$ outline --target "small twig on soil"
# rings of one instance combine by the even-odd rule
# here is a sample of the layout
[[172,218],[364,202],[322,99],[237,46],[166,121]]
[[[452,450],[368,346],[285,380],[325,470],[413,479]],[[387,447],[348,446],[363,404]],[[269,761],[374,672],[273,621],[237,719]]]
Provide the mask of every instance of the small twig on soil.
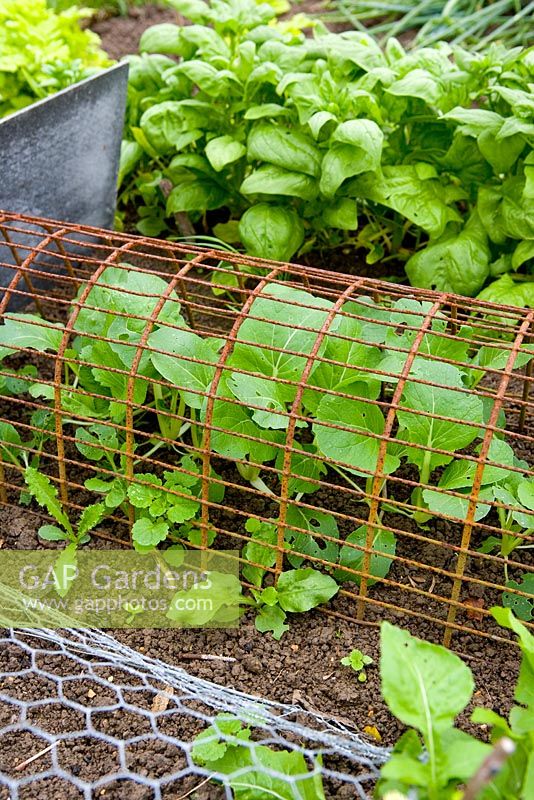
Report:
[[53,743],[34,755],[25,760],[14,767],[14,771],[20,771],[33,762],[40,758],[51,750],[59,744],[59,742],[53,742]]
[[235,662],[238,660],[234,657],[210,654],[183,653],[178,657],[182,659],[193,660],[219,661],[230,662]]
[[184,800],[203,786],[212,779],[212,776],[209,776],[206,778],[200,783],[184,794],[180,795],[177,799],[178,800]]
[[321,717],[322,718],[328,720],[332,720],[352,729],[358,729],[358,725],[353,721],[346,717],[340,715],[326,714],[323,713],[312,705],[302,694],[300,690],[293,690],[292,703],[301,705],[303,709]]

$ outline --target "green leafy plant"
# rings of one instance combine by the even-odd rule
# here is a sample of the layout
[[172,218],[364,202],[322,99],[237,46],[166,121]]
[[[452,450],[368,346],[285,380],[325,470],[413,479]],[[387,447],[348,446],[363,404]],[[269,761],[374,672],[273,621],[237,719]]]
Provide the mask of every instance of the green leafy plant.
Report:
[[503,736],[509,737],[516,745],[515,753],[509,758],[500,774],[494,778],[489,787],[481,793],[481,800],[516,798],[527,800],[534,793],[534,699],[532,691],[534,684],[534,637],[528,629],[516,619],[510,609],[494,608],[492,614],[500,625],[511,630],[517,635],[522,654],[521,666],[514,696],[516,703],[511,709],[508,722],[490,709],[476,709],[472,716],[473,722],[491,725],[491,739],[493,743]]
[[30,420],[33,432],[30,438],[23,441],[19,432],[11,423],[0,422],[0,460],[14,467],[22,473],[26,467],[31,466],[37,468],[40,460],[40,456],[46,441],[50,438],[53,425],[52,413],[46,409],[40,409],[32,413]]
[[81,29],[79,23],[89,13],[75,6],[58,14],[47,6],[46,0],[0,0],[0,117],[4,117],[89,76],[112,63],[99,46],[99,37],[91,31]]
[[[501,534],[488,536],[478,550],[483,553],[497,552],[504,560],[504,576],[507,587],[532,595],[532,599],[512,592],[503,592],[503,604],[513,609],[520,619],[530,621],[534,607],[534,582],[531,573],[523,574],[521,584],[509,578],[508,559],[513,552],[532,549],[534,545],[527,543],[534,530],[533,480],[521,472],[528,469],[528,464],[516,457],[511,447],[501,439],[496,438],[491,442],[488,454],[488,461],[496,463],[486,465],[483,470],[479,495],[480,501],[476,506],[475,521],[483,519],[495,508]],[[444,514],[461,519],[466,518],[477,462],[464,459],[456,459],[444,470],[435,489],[425,489],[422,494],[431,512]]]
[[269,586],[260,591],[252,591],[259,611],[255,620],[256,628],[261,632],[271,631],[275,639],[279,639],[288,628],[286,624],[286,612],[297,613],[308,611],[331,599],[338,591],[339,587],[335,580],[329,576],[311,568],[284,571],[280,576],[276,586]]
[[74,577],[77,560],[77,550],[80,545],[87,543],[90,539],[89,533],[99,524],[106,514],[106,509],[104,505],[99,503],[86,506],[82,512],[76,525],[72,524],[58,496],[57,488],[47,476],[33,467],[29,466],[25,469],[24,476],[29,495],[52,516],[58,525],[45,524],[38,529],[38,536],[43,540],[55,542],[64,542],[66,546],[59,554],[55,561],[53,570],[55,591],[62,597],[66,595]]
[[374,663],[371,657],[362,653],[362,651],[358,649],[352,649],[348,656],[343,657],[340,662],[343,666],[351,667],[357,674],[357,678],[359,682],[365,682],[367,678],[365,667]]
[[303,778],[310,769],[303,754],[297,751],[279,750],[254,742],[251,727],[232,714],[220,714],[215,717],[213,724],[195,738],[191,754],[194,762],[216,773],[229,776],[229,784],[235,800],[246,800],[253,797],[275,797],[281,800],[326,800],[320,772],[321,761],[317,760],[313,766],[313,773]]
[[[475,345],[472,329],[464,323],[457,337],[450,334],[448,318],[437,314],[423,335],[419,328],[432,306],[408,297],[380,304],[365,296],[352,298],[336,310],[332,302],[284,283],[267,284],[254,300],[214,386],[222,340],[191,331],[181,314],[179,300],[166,281],[125,264],[104,269],[79,311],[67,350],[59,389],[63,426],[94,475],[86,479],[85,488],[101,496],[106,514],[118,509],[133,523],[132,536],[135,548],[148,551],[168,540],[212,545],[216,531],[198,520],[202,499],[201,454],[206,448],[227,461],[279,511],[266,518],[251,517],[243,524],[249,540],[243,547],[243,578],[252,585],[258,625],[280,636],[286,628],[286,612],[301,611],[331,599],[341,582],[366,580],[369,586],[386,577],[396,554],[396,539],[383,514],[406,514],[422,527],[441,514],[463,522],[468,512],[482,439],[492,405],[473,391],[489,369],[502,369],[511,357],[508,343]],[[529,467],[499,435],[492,436],[474,520],[482,519],[491,512],[502,530],[482,545],[486,553],[496,549],[504,559],[529,547],[533,500]],[[8,315],[0,329],[0,353],[7,366],[19,347],[46,353],[58,352],[65,333],[61,323],[49,323],[34,314]],[[336,515],[309,502],[325,477],[337,480],[370,507],[377,484],[382,502],[371,527],[363,518],[357,529],[340,531]],[[3,462],[35,467],[14,424],[0,429]],[[506,593],[503,600],[527,620],[531,612],[529,575],[512,582],[505,562]],[[383,445],[385,418],[383,408],[398,385],[416,336],[420,340],[400,397],[396,427]],[[43,437],[54,418],[45,404],[55,402],[54,386],[33,373],[21,381],[29,396],[43,398]],[[419,482],[407,502],[400,502],[388,478],[407,466],[417,471]],[[218,506],[224,499],[224,480],[211,469],[207,502]],[[126,458],[125,422],[129,391],[135,434]],[[297,408],[295,402],[302,373],[314,347],[318,348]],[[266,585],[282,548],[285,571],[275,587]],[[149,467],[153,453],[163,450],[169,469]],[[292,414],[295,428],[291,449],[286,449],[287,428]],[[519,350],[515,367],[526,366],[532,355]],[[310,598],[294,608],[292,598],[309,591]],[[157,302],[162,306],[154,324],[146,322]],[[322,573],[310,568],[316,560],[329,565]],[[381,446],[383,450],[381,477],[376,477]],[[207,427],[207,399],[211,394],[210,423]],[[290,322],[299,307],[298,327]],[[281,506],[282,480],[287,501]],[[504,413],[498,423],[505,430]]]
[[[513,741],[515,750],[499,771],[492,772],[477,795],[480,800],[529,800],[534,789],[534,638],[509,609],[495,608],[491,610],[498,623],[516,632],[522,652],[522,661],[515,694],[515,704],[507,721],[491,710],[476,707],[471,721],[491,728],[491,744],[483,742],[455,726],[456,717],[464,710],[473,695],[474,683],[471,671],[458,656],[443,647],[425,642],[386,622],[381,624],[381,653],[380,666],[383,696],[390,710],[408,729],[400,738],[383,768],[374,795],[387,800],[416,797],[420,800],[461,800],[466,787],[492,752],[492,745],[504,736]],[[230,714],[219,714],[211,725],[195,738],[192,750],[193,761],[216,774],[226,776],[236,800],[270,795],[289,800],[296,798],[325,798],[319,774],[307,775],[308,768],[302,754],[295,751],[276,751],[254,741],[251,725]],[[359,670],[372,660],[355,650],[341,662]]]
[[[115,15],[127,15],[130,9],[140,7],[149,4],[149,0],[84,0],[83,7],[89,9],[94,12],[101,11]],[[57,12],[61,12],[80,5],[74,0],[46,0],[47,6]],[[162,6],[166,4],[164,0],[158,0],[158,5]]]
[[100,503],[90,505],[85,507],[75,528],[66,514],[58,497],[57,489],[46,475],[32,467],[27,467],[24,474],[25,481],[29,492],[39,505],[43,506],[56,521],[58,525],[44,525],[39,528],[38,533],[39,537],[48,541],[62,541],[77,545],[87,543],[90,539],[89,532],[99,524],[106,512],[105,506]]
[[474,684],[470,670],[456,655],[442,647],[419,640],[402,630],[384,622],[381,627],[381,656],[380,665],[383,697],[392,713],[410,728],[396,744],[391,758],[382,769],[376,796],[382,797],[390,790],[404,791],[415,786],[419,800],[443,800],[454,797],[458,784],[468,779],[490,751],[490,746],[454,727],[455,718],[465,707],[473,694]]
[[[381,662],[382,694],[391,712],[409,728],[396,744],[391,758],[382,769],[376,792],[376,797],[387,797],[389,792],[397,791],[408,794],[415,789],[419,800],[443,800],[463,797],[461,785],[465,785],[491,752],[491,746],[453,726],[456,716],[465,708],[473,693],[474,683],[470,670],[459,657],[442,647],[419,640],[384,621],[381,627]],[[517,634],[523,655],[515,696],[517,704],[511,711],[508,723],[492,710],[477,708],[472,715],[473,722],[491,726],[491,741],[495,742],[503,736],[509,737],[515,744],[515,751],[498,774],[493,776],[477,796],[482,800],[493,798],[527,800],[534,789],[534,706],[532,692],[534,673],[534,637],[514,616],[509,609],[493,608],[492,613],[499,624],[512,630]]]
[[[142,55],[131,58],[128,119],[121,160],[122,206],[137,207],[141,218],[137,228],[146,235],[173,234],[188,215],[201,230],[210,231],[210,212],[220,208],[229,220],[213,230],[233,245],[240,243],[252,255],[285,260],[309,250],[348,246],[367,250],[370,264],[382,259],[406,264],[407,275],[414,285],[473,295],[503,273],[517,291],[509,293],[510,301],[522,305],[533,301],[529,278],[532,261],[533,222],[531,217],[533,109],[528,87],[532,77],[531,51],[493,45],[484,55],[443,44],[406,53],[394,38],[382,50],[369,35],[357,31],[334,34],[317,24],[312,38],[279,27],[269,6],[252,2],[189,3],[176,0],[172,4],[192,20],[192,26],[158,25],[145,32],[141,42]],[[516,283],[518,269],[528,282]]]
[[[166,616],[183,627],[198,627],[204,625],[223,627],[234,624],[244,612],[244,606],[253,604],[251,599],[243,596],[242,588],[239,578],[235,575],[213,569],[205,569],[200,573],[197,566],[197,579],[189,589],[181,589],[172,597]],[[178,558],[182,564],[184,554],[182,549],[178,546],[173,546],[173,557]],[[166,550],[165,555],[170,551]]]

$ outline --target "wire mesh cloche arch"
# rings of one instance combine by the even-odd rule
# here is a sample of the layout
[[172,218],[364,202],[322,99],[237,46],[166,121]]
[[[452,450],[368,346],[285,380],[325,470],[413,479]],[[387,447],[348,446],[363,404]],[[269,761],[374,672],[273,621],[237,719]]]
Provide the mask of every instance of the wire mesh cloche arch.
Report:
[[[329,576],[336,585],[324,610],[332,615],[374,624],[386,618],[428,621],[433,636],[450,643],[453,632],[499,638],[489,610],[494,603],[509,605],[528,624],[534,607],[532,425],[531,407],[532,311],[299,266],[258,260],[239,254],[3,213],[0,224],[0,265],[7,279],[0,309],[1,502],[17,505],[24,490],[24,470],[30,462],[47,475],[67,513],[75,516],[96,497],[105,508],[94,535],[116,546],[166,547],[169,542],[199,549],[238,549],[244,592],[261,591],[290,570],[309,569]],[[28,507],[29,518],[41,519],[44,511],[34,503]]]

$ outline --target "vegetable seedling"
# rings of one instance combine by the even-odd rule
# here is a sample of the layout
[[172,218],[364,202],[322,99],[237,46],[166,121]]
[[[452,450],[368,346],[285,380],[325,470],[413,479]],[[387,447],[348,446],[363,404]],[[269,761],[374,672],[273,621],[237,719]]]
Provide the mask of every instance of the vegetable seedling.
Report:
[[62,597],[67,594],[74,576],[77,559],[77,550],[79,545],[87,543],[90,539],[89,532],[97,526],[105,515],[107,510],[104,504],[99,503],[85,507],[75,528],[73,526],[58,497],[57,489],[47,476],[32,467],[27,467],[24,476],[29,493],[39,505],[45,508],[56,521],[58,525],[42,525],[38,531],[38,537],[48,541],[66,542],[66,548],[59,553],[54,565],[54,584],[56,592]]
[[228,712],[216,716],[212,724],[194,738],[191,754],[193,761],[213,773],[227,775],[235,800],[272,797],[281,800],[325,800],[322,778],[320,772],[321,761],[320,757],[314,761],[314,775],[308,775],[309,767],[303,754],[295,750],[275,750],[268,746],[257,743],[252,739],[252,727]]
[[366,681],[367,677],[365,670],[365,667],[374,663],[373,659],[369,656],[363,654],[361,650],[357,649],[352,649],[348,656],[343,657],[339,662],[343,665],[352,668],[357,674],[358,681],[362,683]]
[[302,613],[325,603],[337,594],[339,587],[335,580],[331,577],[311,568],[284,571],[279,578],[276,587],[272,586],[267,587],[261,591],[253,590],[253,594],[259,611],[255,620],[256,628],[261,632],[271,631],[277,641],[289,628],[286,621],[286,612],[297,613]]

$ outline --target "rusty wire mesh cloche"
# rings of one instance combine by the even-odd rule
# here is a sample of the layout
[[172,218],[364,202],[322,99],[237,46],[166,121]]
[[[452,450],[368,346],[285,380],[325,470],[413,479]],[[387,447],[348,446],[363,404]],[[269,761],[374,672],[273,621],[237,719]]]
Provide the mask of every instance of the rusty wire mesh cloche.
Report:
[[[371,625],[388,618],[409,627],[414,618],[427,620],[431,634],[449,644],[454,631],[476,632],[491,639],[502,636],[488,611],[493,604],[508,604],[528,623],[534,606],[532,424],[530,399],[533,310],[497,306],[461,297],[195,247],[3,213],[0,224],[0,270],[9,277],[1,305],[0,346],[0,497],[4,508],[20,504],[25,464],[34,463],[57,485],[61,501],[73,516],[91,501],[104,498],[107,511],[95,534],[111,544],[147,546],[181,542],[192,548],[238,549],[244,587],[268,586],[287,568],[310,567],[333,575],[342,588],[324,612]],[[44,515],[35,503],[24,510],[29,523]]]

